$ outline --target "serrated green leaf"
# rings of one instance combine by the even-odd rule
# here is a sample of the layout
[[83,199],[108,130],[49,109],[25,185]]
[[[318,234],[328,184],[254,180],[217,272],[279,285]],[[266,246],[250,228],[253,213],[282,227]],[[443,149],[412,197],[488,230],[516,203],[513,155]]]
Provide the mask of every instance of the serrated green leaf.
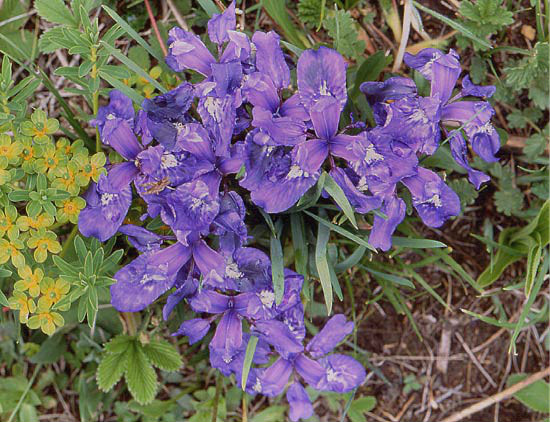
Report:
[[163,340],[153,340],[148,343],[143,345],[142,349],[152,365],[166,371],[177,371],[183,364],[181,357],[175,347],[167,341]]
[[134,336],[124,335],[121,334],[115,337],[108,342],[104,347],[107,353],[123,353],[130,347],[130,343],[134,340]]
[[359,39],[357,30],[355,28],[355,22],[349,11],[340,10],[336,10],[329,15],[323,22],[323,26],[327,31],[328,35],[333,39],[333,47],[344,56],[351,57],[356,57],[363,53],[365,49],[365,42]]
[[459,196],[462,210],[464,210],[465,207],[474,203],[478,196],[478,192],[472,184],[466,179],[462,178],[463,179],[457,179],[451,180],[447,185]]
[[156,374],[151,364],[148,360],[140,344],[137,340],[132,342],[127,352],[127,366],[125,374],[125,379],[129,390],[133,398],[140,404],[147,404],[155,399],[158,384]]
[[367,422],[365,415],[366,412],[370,412],[376,405],[376,401],[375,397],[371,396],[366,396],[355,399],[351,404],[347,414],[351,422]]
[[508,186],[503,189],[495,192],[494,197],[494,202],[497,208],[497,211],[507,216],[513,215],[520,211],[523,208],[524,196],[523,192],[517,188],[512,186]]
[[121,378],[127,368],[127,358],[126,353],[107,354],[103,357],[97,369],[96,376],[97,383],[100,390],[105,392],[110,391],[113,387]]
[[243,367],[241,381],[241,388],[245,392],[247,383],[250,370],[252,365],[253,359],[255,353],[258,340],[258,337],[252,335],[249,339],[247,346],[243,363]]

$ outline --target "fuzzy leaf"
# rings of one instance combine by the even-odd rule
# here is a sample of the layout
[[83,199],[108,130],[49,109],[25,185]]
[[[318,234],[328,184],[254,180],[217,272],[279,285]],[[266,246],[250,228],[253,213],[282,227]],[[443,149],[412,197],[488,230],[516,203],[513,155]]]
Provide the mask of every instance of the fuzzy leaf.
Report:
[[151,363],[155,366],[166,371],[176,371],[181,368],[183,362],[178,352],[172,344],[164,340],[155,340],[143,345],[143,351]]
[[96,372],[96,378],[99,389],[105,392],[109,391],[121,378],[127,367],[127,358],[126,353],[119,353],[115,354],[106,354],[101,361]]
[[127,355],[127,366],[125,376],[128,388],[134,399],[141,404],[146,404],[152,402],[156,395],[158,383],[156,374],[151,364],[147,358],[143,350],[141,345],[138,341],[134,341],[126,353]]
[[344,56],[351,57],[359,56],[365,50],[365,45],[364,41],[358,39],[358,33],[355,27],[355,22],[348,11],[341,10],[337,10],[330,16],[325,19],[323,23],[324,28],[327,30],[328,34],[333,40],[333,47]]

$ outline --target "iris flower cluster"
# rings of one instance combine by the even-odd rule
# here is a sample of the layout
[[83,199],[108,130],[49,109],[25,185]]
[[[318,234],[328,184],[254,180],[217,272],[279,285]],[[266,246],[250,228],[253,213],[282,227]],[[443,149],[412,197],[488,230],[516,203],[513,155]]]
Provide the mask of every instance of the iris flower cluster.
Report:
[[[303,307],[300,296],[304,277],[287,268],[284,272],[284,295],[279,303],[275,300],[270,259],[264,252],[248,245],[245,201],[231,186],[250,192],[249,200],[269,214],[289,210],[318,180],[325,166],[359,214],[378,209],[369,239],[370,244],[383,250],[390,249],[392,234],[405,215],[405,202],[397,196],[400,184],[411,192],[412,202],[424,223],[435,228],[459,213],[459,198],[436,173],[420,166],[418,156],[434,154],[440,143],[440,132],[446,131],[454,159],[465,168],[476,188],[488,177],[469,166],[465,132],[474,151],[486,160],[493,160],[499,146],[498,135],[489,122],[494,111],[486,101],[462,101],[463,97],[489,97],[494,89],[475,86],[465,76],[461,92],[451,97],[461,70],[457,54],[428,49],[405,60],[431,82],[430,97],[419,96],[412,80],[396,76],[384,82],[365,82],[361,87],[373,109],[377,126],[369,129],[357,122],[339,131],[340,116],[347,102],[346,63],[339,53],[326,47],[302,52],[296,65],[297,90],[291,86],[290,60],[281,49],[279,36],[274,32],[255,32],[251,38],[236,30],[235,3],[208,21],[208,36],[218,50],[217,59],[196,35],[176,27],[169,32],[167,64],[176,72],[191,70],[204,76],[199,83],[183,82],[174,90],[145,101],[136,115],[131,100],[116,90],[111,92],[109,105],[101,108],[95,121],[103,142],[118,152],[126,161],[112,165],[86,193],[87,205],[78,218],[80,231],[103,241],[121,232],[142,254],[115,274],[116,283],[111,286],[112,303],[119,311],[136,313],[170,290],[163,313],[165,319],[184,298],[198,317],[184,321],[174,335],[187,336],[192,344],[204,338],[214,324],[216,328],[209,345],[211,365],[227,376],[233,374],[240,384],[247,345],[252,335],[258,338],[251,369],[244,389],[249,393],[276,397],[286,390],[292,421],[310,417],[314,411],[304,387],[343,393],[358,387],[366,378],[362,365],[350,356],[331,352],[354,328],[342,315],[336,315],[307,343]],[[173,234],[162,236],[137,225],[122,224],[133,200],[132,185],[147,208],[142,220],[160,218]]]

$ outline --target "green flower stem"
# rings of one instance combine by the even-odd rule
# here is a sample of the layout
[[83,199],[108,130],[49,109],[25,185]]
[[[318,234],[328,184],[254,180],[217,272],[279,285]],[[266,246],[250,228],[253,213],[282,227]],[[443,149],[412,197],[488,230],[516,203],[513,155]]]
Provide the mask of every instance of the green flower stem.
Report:
[[14,419],[25,399],[33,384],[36,377],[42,366],[42,364],[38,364],[35,368],[32,376],[27,385],[16,406],[12,412],[8,420],[8,422],[12,422]]
[[74,239],[78,232],[78,227],[79,226],[75,225],[69,235],[67,239],[65,240],[63,248],[59,254],[59,258],[64,258],[69,249],[71,244],[72,244]]
[[[95,46],[91,48],[91,60],[93,64],[92,69],[90,73],[93,80],[95,80],[99,77],[98,73],[97,64],[97,49]],[[99,89],[96,89],[92,94],[93,115],[96,116],[99,108]],[[96,152],[101,152],[101,142],[98,128],[96,127],[95,131],[96,133]],[[95,82],[93,86],[96,86]]]
[[219,399],[221,391],[222,382],[222,378],[219,372],[216,377],[216,388],[213,405],[211,422],[215,422],[217,421],[218,411]]
[[128,333],[129,335],[134,336],[136,335],[138,326],[138,322],[137,320],[136,313],[130,312],[123,312],[122,314],[126,322]]

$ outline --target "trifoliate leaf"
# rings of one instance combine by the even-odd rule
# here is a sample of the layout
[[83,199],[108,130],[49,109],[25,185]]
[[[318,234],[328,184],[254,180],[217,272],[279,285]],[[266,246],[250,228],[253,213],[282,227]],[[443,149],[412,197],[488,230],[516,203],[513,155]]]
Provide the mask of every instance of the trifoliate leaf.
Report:
[[532,160],[543,154],[548,144],[548,140],[544,135],[540,133],[536,133],[527,139],[523,151],[526,156],[529,160]]
[[473,204],[475,200],[478,196],[478,193],[473,185],[465,178],[452,180],[448,183],[449,187],[459,196],[461,204],[461,208],[463,209],[467,206]]
[[126,353],[122,353],[110,354],[106,354],[101,361],[98,367],[96,375],[97,384],[102,391],[106,392],[112,389],[112,388],[121,378],[127,367],[127,358]]
[[511,128],[525,128],[529,122],[536,123],[542,116],[542,112],[540,109],[531,107],[523,110],[515,110],[507,116],[508,121]]
[[508,216],[515,214],[521,210],[523,206],[524,194],[518,188],[512,187],[506,187],[505,189],[495,192],[494,197],[495,204],[499,213],[502,213]]
[[77,25],[76,20],[71,11],[63,0],[36,0],[34,3],[35,8],[39,16],[48,21],[54,23],[63,24],[71,26]]
[[125,376],[128,388],[134,399],[141,404],[146,404],[151,402],[155,398],[158,384],[156,374],[151,364],[145,354],[138,340],[132,342],[126,353],[127,357],[127,366]]
[[505,75],[505,83],[516,91],[522,89],[528,88],[530,86],[538,79],[539,75],[547,75],[550,66],[549,63],[549,45],[547,42],[543,43],[538,42],[530,52],[530,55],[515,63],[511,66],[505,67],[503,71]]
[[166,371],[176,371],[181,368],[183,362],[178,352],[174,347],[174,346],[167,341],[163,340],[155,340],[143,345],[143,351],[151,363],[155,366]]
[[355,28],[355,23],[349,12],[342,10],[337,10],[325,19],[322,26],[327,30],[328,34],[333,40],[333,47],[346,57],[355,57],[359,55],[364,51],[365,47],[364,41],[358,39],[358,34]]

